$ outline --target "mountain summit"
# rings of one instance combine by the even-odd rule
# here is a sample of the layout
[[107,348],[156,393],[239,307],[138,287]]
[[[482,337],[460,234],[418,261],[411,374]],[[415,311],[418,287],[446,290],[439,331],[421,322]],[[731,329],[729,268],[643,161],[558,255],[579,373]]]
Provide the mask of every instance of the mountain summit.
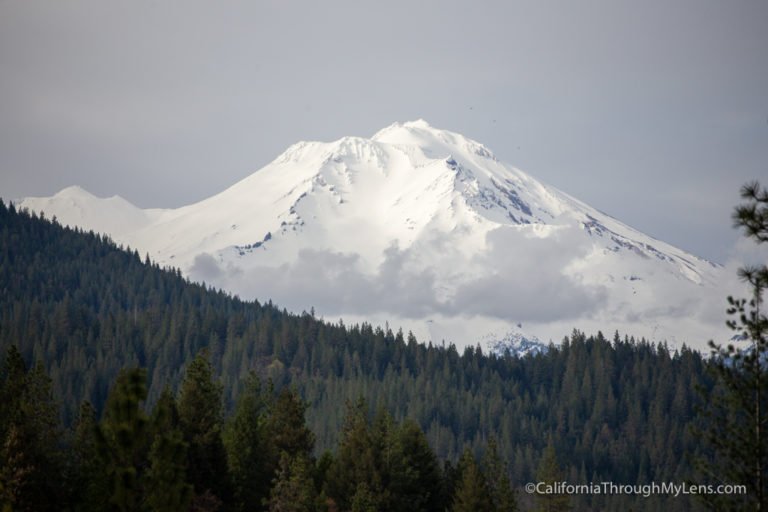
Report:
[[147,253],[159,263],[178,267],[186,275],[246,297],[273,301],[295,310],[314,308],[326,317],[404,326],[424,339],[474,345],[490,332],[510,332],[519,321],[540,338],[558,340],[573,329],[621,331],[654,339],[704,346],[710,337],[707,299],[715,290],[722,268],[644,234],[497,159],[486,146],[454,132],[434,128],[423,120],[389,125],[370,138],[345,137],[333,142],[298,142],[269,164],[227,189],[200,202],[176,209],[140,209],[118,197],[100,199],[74,186],[48,198],[26,198],[20,205],[56,217],[63,223],[107,233],[117,241]]

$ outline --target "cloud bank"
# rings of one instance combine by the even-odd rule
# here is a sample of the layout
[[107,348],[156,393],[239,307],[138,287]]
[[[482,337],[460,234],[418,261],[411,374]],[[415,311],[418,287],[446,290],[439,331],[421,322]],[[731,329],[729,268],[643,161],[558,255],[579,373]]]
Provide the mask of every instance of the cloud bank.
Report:
[[[294,311],[314,309],[325,318],[387,319],[425,333],[442,332],[445,337],[456,331],[459,345],[479,341],[491,324],[499,334],[504,334],[502,325],[513,326],[521,321],[539,338],[558,340],[575,328],[591,331],[620,332],[655,341],[668,340],[674,347],[686,343],[705,351],[708,340],[727,341],[731,332],[725,328],[727,296],[747,297],[750,291],[737,276],[739,266],[768,262],[768,249],[742,239],[733,247],[730,258],[713,283],[697,284],[679,277],[632,281],[617,275],[614,283],[586,283],[574,268],[594,249],[586,239],[564,229],[545,238],[523,237],[509,228],[499,228],[487,234],[485,250],[468,259],[461,256],[461,247],[442,241],[427,241],[405,249],[390,245],[375,272],[367,272],[360,255],[317,249],[301,249],[291,262],[275,267],[264,265],[243,267],[224,262],[217,255],[199,254],[189,272],[190,277],[236,293],[242,297],[268,300]],[[655,268],[652,261],[638,257],[630,263],[639,273]],[[637,287],[637,295],[619,293],[620,286]]]
[[443,261],[438,261],[439,268],[445,268],[444,261],[461,261],[450,248],[436,246],[401,249],[393,245],[384,252],[383,260],[374,274],[362,272],[360,256],[319,249],[301,249],[293,261],[276,267],[260,266],[245,268],[222,263],[210,254],[198,254],[189,272],[191,278],[230,290],[244,297],[267,298],[290,309],[303,310],[313,307],[324,314],[334,316],[346,314],[362,315],[387,314],[402,318],[416,319],[436,315],[448,316],[479,315],[514,322],[522,318],[541,322],[573,318],[595,311],[605,303],[608,294],[603,288],[584,284],[562,272],[573,260],[583,256],[587,248],[577,248],[575,237],[525,238],[511,230],[500,228],[489,233],[486,250],[446,279],[438,276],[431,266],[425,264],[425,254],[442,253]]

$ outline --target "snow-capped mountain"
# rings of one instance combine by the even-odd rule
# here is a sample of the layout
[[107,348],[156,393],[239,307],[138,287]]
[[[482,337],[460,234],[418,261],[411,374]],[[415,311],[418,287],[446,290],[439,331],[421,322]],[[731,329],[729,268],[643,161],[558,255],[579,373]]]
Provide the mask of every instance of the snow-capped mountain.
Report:
[[141,209],[118,197],[100,199],[77,187],[68,188],[49,198],[26,198],[19,204],[71,225],[108,233],[114,240],[148,254],[159,263],[180,268],[184,274],[248,298],[269,299],[296,311],[314,309],[327,318],[401,325],[414,331],[420,339],[475,344],[490,332],[512,332],[519,321],[542,339],[558,341],[575,327],[588,331],[622,332],[703,347],[714,336],[708,298],[715,289],[722,268],[644,234],[497,159],[488,148],[461,135],[432,127],[422,120],[390,125],[370,138],[346,137],[333,142],[298,142],[271,163],[227,189],[200,202],[176,209]]
[[535,335],[531,335],[524,332],[521,324],[517,324],[516,329],[509,332],[503,336],[492,333],[487,334],[483,340],[490,351],[498,355],[503,356],[524,357],[529,355],[533,356],[547,353],[549,349],[549,345],[543,343]]

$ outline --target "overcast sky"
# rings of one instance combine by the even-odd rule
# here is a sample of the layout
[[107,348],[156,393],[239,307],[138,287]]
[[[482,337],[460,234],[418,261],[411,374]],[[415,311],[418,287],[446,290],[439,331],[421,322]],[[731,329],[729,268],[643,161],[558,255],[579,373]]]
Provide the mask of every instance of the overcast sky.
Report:
[[649,234],[704,257],[723,263],[739,235],[731,226],[730,215],[742,183],[757,178],[768,184],[768,3],[764,1],[492,1],[215,1],[0,0],[0,198],[48,195],[75,183],[100,196],[119,195],[142,207],[176,207],[210,196],[257,170],[297,140],[333,140],[345,135],[369,136],[393,122],[424,118],[434,126],[462,133],[491,147],[497,157]]

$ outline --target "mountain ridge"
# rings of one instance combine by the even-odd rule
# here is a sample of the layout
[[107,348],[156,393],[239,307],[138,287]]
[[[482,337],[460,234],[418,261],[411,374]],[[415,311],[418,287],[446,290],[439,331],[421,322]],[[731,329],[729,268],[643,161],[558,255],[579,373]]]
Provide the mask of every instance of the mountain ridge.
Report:
[[[687,304],[717,287],[721,267],[644,234],[500,160],[484,145],[454,132],[432,128],[424,119],[387,126],[370,138],[344,137],[332,142],[299,142],[288,148],[267,165],[215,195],[182,208],[142,210],[119,198],[101,199],[68,188],[51,198],[27,198],[20,205],[55,216],[62,222],[110,234],[115,240],[145,252],[158,262],[179,267],[184,274],[250,298],[272,298],[296,310],[317,308],[321,314],[415,324],[421,338],[436,341],[452,332],[458,344],[475,344],[486,332],[501,332],[523,320],[542,338],[560,339],[570,321],[600,322],[636,333],[629,325],[646,326],[641,335],[663,333],[665,337],[697,342],[700,335],[674,325],[683,317],[702,316]],[[469,320],[468,332],[456,335],[455,325]]]

